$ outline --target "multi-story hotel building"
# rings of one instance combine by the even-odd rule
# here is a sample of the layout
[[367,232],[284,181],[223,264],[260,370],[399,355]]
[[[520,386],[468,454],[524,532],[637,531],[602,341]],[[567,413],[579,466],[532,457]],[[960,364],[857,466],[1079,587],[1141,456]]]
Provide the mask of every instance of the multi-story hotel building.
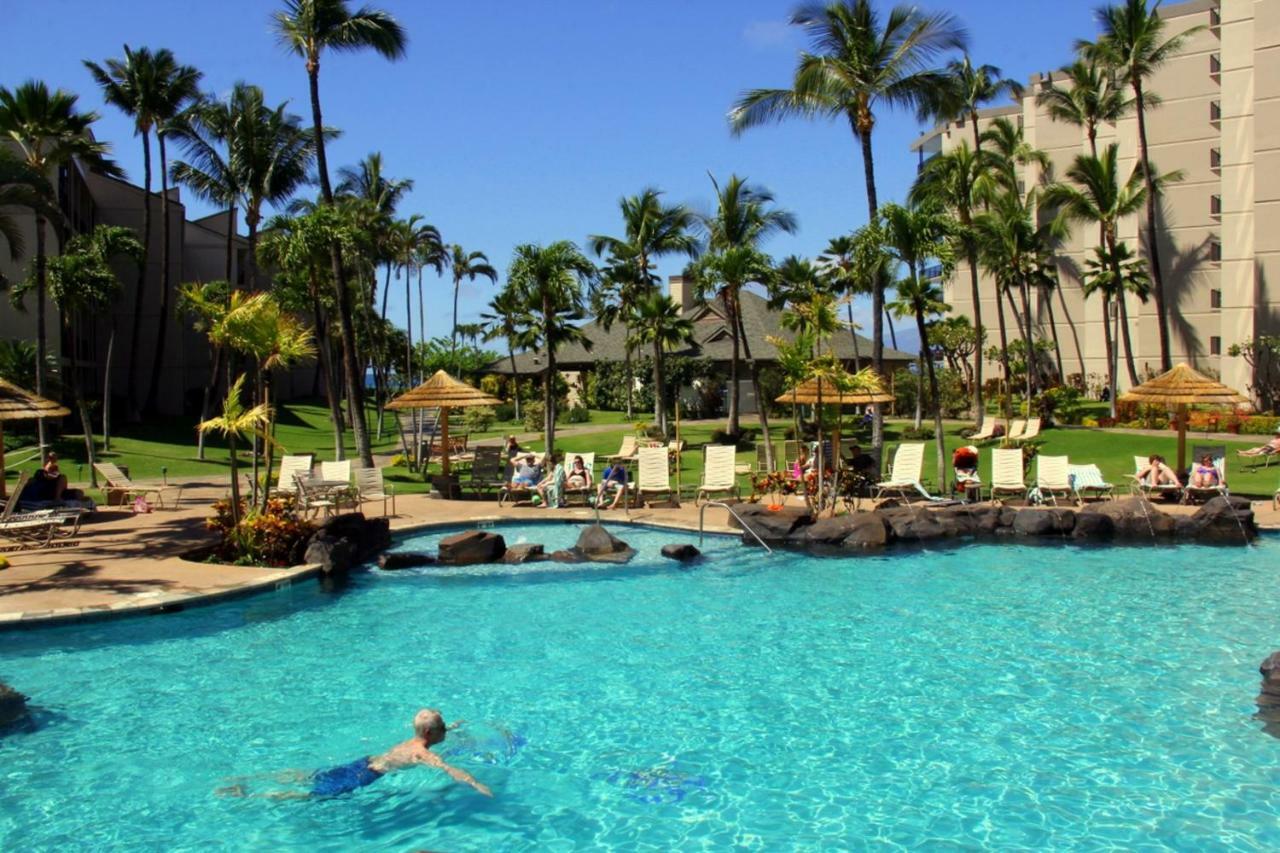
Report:
[[[1159,70],[1148,85],[1164,102],[1146,115],[1151,160],[1160,173],[1180,170],[1185,178],[1164,190],[1160,218],[1160,249],[1174,362],[1185,360],[1219,375],[1226,384],[1245,391],[1252,383],[1251,369],[1244,359],[1228,355],[1230,347],[1259,335],[1280,333],[1280,0],[1193,0],[1160,8],[1169,35],[1201,27],[1190,36],[1183,52]],[[1102,302],[1082,297],[1080,273],[1098,241],[1095,227],[1078,224],[1060,250],[1059,295],[1052,296],[1064,372],[1107,376]],[[1037,102],[1037,93],[1061,80],[1061,73],[1048,72],[1032,77],[1018,103],[981,112],[980,131],[1001,115],[1022,126],[1027,143],[1049,155],[1049,170],[1030,167],[1022,178],[1027,188],[1042,180],[1062,179],[1075,156],[1090,152],[1084,128],[1052,120]],[[1131,295],[1125,304],[1138,374],[1161,367],[1155,300],[1144,304]],[[1098,149],[1118,143],[1122,181],[1137,164],[1137,119],[1131,114],[1115,124],[1099,127]],[[959,121],[937,127],[915,142],[921,163],[964,142],[972,146],[972,128]],[[959,314],[973,316],[969,270],[963,263],[944,284],[946,300]],[[988,345],[995,342],[997,292],[993,278],[983,269],[980,288]],[[1123,221],[1119,237],[1145,258],[1143,216]],[[1049,308],[1042,293],[1035,300],[1033,323],[1047,332]],[[1121,390],[1129,385],[1123,363],[1118,373]]]

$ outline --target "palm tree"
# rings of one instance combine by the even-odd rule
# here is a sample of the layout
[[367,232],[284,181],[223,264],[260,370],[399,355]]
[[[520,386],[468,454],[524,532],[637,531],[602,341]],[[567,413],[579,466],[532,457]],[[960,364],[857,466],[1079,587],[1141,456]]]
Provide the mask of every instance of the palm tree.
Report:
[[[838,0],[827,5],[815,4],[799,6],[792,14],[791,23],[806,30],[813,51],[800,54],[791,89],[756,89],[743,94],[728,115],[733,132],[791,117],[838,119],[847,123],[861,146],[869,221],[875,221],[878,209],[872,141],[879,106],[912,107],[924,101],[945,82],[945,74],[928,66],[943,51],[967,49],[967,34],[950,13],[925,13],[912,6],[896,6],[882,19],[872,0]],[[878,280],[873,287],[873,368],[883,376],[885,279]],[[883,444],[882,410],[876,406],[873,428],[873,446],[878,450]]]
[[[587,239],[592,251],[598,258],[607,252],[615,258],[629,260],[636,267],[637,275],[619,277],[618,282],[634,282],[639,287],[623,287],[618,293],[619,310],[623,316],[631,316],[637,303],[655,283],[652,272],[654,259],[681,253],[691,258],[697,253],[697,241],[690,232],[696,221],[695,214],[683,205],[664,205],[661,199],[662,191],[648,186],[637,195],[620,198],[619,205],[623,217],[624,235],[620,237],[593,235]],[[628,420],[632,417],[632,375],[630,334],[624,355],[627,384],[626,404]],[[611,323],[605,322],[606,332]]]
[[[1099,226],[1105,251],[1114,257],[1118,243],[1118,222],[1140,210],[1147,198],[1146,180],[1140,166],[1134,169],[1122,185],[1119,173],[1117,143],[1110,143],[1100,157],[1078,155],[1065,175],[1073,184],[1055,183],[1046,190],[1045,203],[1059,208],[1059,216],[1065,220],[1091,223]],[[1125,299],[1119,298],[1120,323],[1125,351],[1128,376],[1131,385],[1139,384],[1132,351]],[[1179,177],[1176,173],[1156,180],[1175,180]]]
[[453,281],[453,308],[451,338],[451,359],[456,373],[458,368],[457,357],[458,317],[458,302],[461,282],[464,278],[472,282],[479,277],[489,278],[490,282],[496,284],[498,277],[496,269],[489,264],[487,256],[481,251],[467,252],[459,243],[448,246],[443,256],[443,264],[451,268]]
[[519,292],[509,286],[500,290],[489,302],[489,311],[480,315],[487,328],[484,337],[485,342],[501,338],[506,342],[512,373],[514,416],[516,421],[520,421],[520,393],[519,374],[514,354],[520,332],[519,315],[523,309]]
[[1102,298],[1104,332],[1109,380],[1110,416],[1116,417],[1117,387],[1117,373],[1114,355],[1116,344],[1113,339],[1110,327],[1110,305],[1112,301],[1123,302],[1126,293],[1134,293],[1142,302],[1146,302],[1151,284],[1145,261],[1134,256],[1126,243],[1120,241],[1112,250],[1103,246],[1094,247],[1095,257],[1086,261],[1082,291],[1086,299],[1096,293]]
[[879,268],[874,275],[866,275],[858,267],[857,241],[853,235],[841,235],[831,239],[819,259],[821,275],[828,281],[827,287],[830,292],[842,295],[846,306],[848,327],[854,352],[853,369],[856,374],[861,368],[861,357],[857,324],[854,320],[853,307],[855,298],[859,295],[871,293],[874,281],[884,270]]
[[950,239],[952,221],[940,208],[922,207],[911,208],[889,203],[880,209],[887,248],[906,269],[906,277],[896,284],[897,308],[902,315],[914,314],[920,339],[921,357],[928,377],[936,440],[938,483],[945,484],[947,464],[941,405],[933,353],[928,331],[930,317],[947,312],[950,308],[943,302],[940,288],[922,275],[927,259],[941,260],[945,270],[953,264]]
[[130,378],[128,397],[134,417],[138,414],[136,373],[151,231],[151,168],[150,135],[153,130],[157,137],[161,179],[161,269],[159,317],[156,327],[156,347],[144,410],[153,411],[164,357],[171,291],[170,248],[170,228],[166,137],[171,125],[187,105],[199,98],[198,86],[202,73],[193,67],[179,64],[171,51],[164,49],[153,51],[144,47],[135,51],[124,45],[124,59],[107,59],[104,67],[89,61],[83,62],[102,89],[105,101],[133,119],[135,132],[142,139],[144,160],[142,244],[147,255],[140,266],[133,311],[133,330],[130,340],[128,368]]
[[241,502],[238,477],[238,459],[235,440],[248,440],[254,437],[269,441],[266,430],[271,421],[271,413],[265,405],[259,404],[246,408],[243,402],[243,386],[245,377],[241,374],[228,390],[221,415],[200,422],[196,428],[202,433],[213,432],[221,433],[227,438],[231,479],[231,499],[230,514],[234,525],[238,525],[241,517]]
[[[79,112],[76,106],[77,96],[60,89],[52,91],[42,81],[30,80],[11,90],[0,85],[0,136],[17,145],[22,160],[31,172],[47,179],[53,170],[76,159],[83,164],[104,174],[119,176],[124,173],[107,157],[109,146],[92,138],[88,131],[99,116],[93,112]],[[36,308],[36,339],[37,351],[35,390],[37,394],[44,394],[47,356],[46,302],[46,249],[47,229],[57,200],[48,197],[47,203],[34,208],[36,253],[34,260]],[[46,444],[44,420],[38,420],[38,440],[42,458]]]
[[918,112],[919,121],[926,122],[931,120],[946,121],[958,119],[969,121],[972,130],[974,151],[981,151],[981,139],[978,127],[980,108],[1005,96],[1018,99],[1023,95],[1023,87],[1016,80],[1002,77],[1002,69],[990,64],[974,66],[966,53],[961,59],[950,62],[944,70],[944,85],[926,90]]
[[1097,134],[1099,126],[1104,123],[1114,123],[1127,113],[1133,103],[1118,84],[1112,71],[1100,62],[1082,57],[1060,71],[1066,86],[1052,85],[1039,91],[1037,95],[1037,104],[1045,108],[1051,119],[1080,127],[1085,130],[1091,155],[1097,156]]
[[1157,70],[1182,51],[1190,38],[1205,28],[1201,24],[1165,39],[1166,22],[1159,12],[1160,0],[1149,6],[1147,0],[1122,0],[1117,4],[1100,8],[1097,13],[1103,36],[1094,44],[1083,43],[1077,46],[1087,55],[1104,62],[1132,88],[1137,123],[1139,158],[1145,189],[1146,240],[1150,261],[1152,292],[1155,299],[1161,355],[1161,370],[1166,371],[1172,368],[1167,311],[1159,252],[1157,215],[1159,187],[1150,159],[1145,119],[1147,110],[1160,104],[1158,96],[1145,90],[1144,84]]
[[[7,148],[0,149],[0,237],[6,242],[10,261],[17,263],[27,251],[21,227],[17,219],[9,213],[2,212],[2,208],[23,207],[33,210],[42,207],[47,217],[56,217],[60,215],[53,201],[56,197],[51,185],[47,178],[16,157]],[[0,275],[0,285],[5,282]]]
[[577,342],[590,351],[591,343],[579,325],[586,315],[582,289],[596,276],[596,268],[571,241],[559,241],[548,245],[523,244],[516,247],[508,274],[508,283],[522,306],[520,343],[527,348],[541,350],[547,359],[543,378],[545,451],[554,452],[556,408],[555,404],[556,354],[565,344]]
[[985,196],[1001,190],[1024,198],[1030,189],[1019,179],[1019,168],[1034,166],[1040,168],[1042,175],[1051,165],[1048,154],[1026,142],[1023,128],[1003,116],[994,119],[981,136],[981,140],[990,146],[990,159],[983,162],[991,186],[982,188],[979,192]]
[[[920,172],[909,196],[913,204],[939,207],[951,210],[956,218],[956,226],[952,232],[953,243],[966,260],[969,271],[974,328],[978,345],[975,349],[973,362],[974,394],[977,427],[981,430],[985,417],[985,408],[983,396],[983,368],[984,356],[981,343],[985,338],[981,309],[981,295],[978,264],[978,247],[973,228],[973,218],[984,198],[988,198],[988,172],[994,160],[976,147],[972,151],[962,140],[956,148],[927,160]],[[977,124],[975,119],[974,128],[977,136]]]
[[[281,42],[305,61],[309,85],[318,172],[323,203],[333,205],[334,197],[328,173],[319,90],[320,59],[325,50],[354,51],[370,48],[391,61],[404,55],[407,36],[397,21],[387,13],[366,7],[351,12],[347,0],[283,0],[285,8],[273,14],[273,26]],[[363,417],[363,378],[360,371],[353,315],[341,247],[336,241],[332,246],[331,260],[343,349],[343,363],[348,393],[355,414],[352,419],[358,451],[363,465],[373,466],[370,441]]]
[[[371,152],[354,167],[348,166],[341,167],[338,171],[339,182],[335,191],[338,196],[364,200],[371,208],[380,227],[376,240],[379,244],[379,260],[385,264],[385,278],[381,317],[385,318],[392,271],[397,262],[394,245],[395,239],[391,232],[398,206],[415,185],[412,179],[399,179],[389,177],[384,173],[382,152]],[[370,305],[376,305],[376,288],[370,290]]]
[[692,338],[693,324],[683,316],[682,309],[668,296],[656,291],[643,296],[636,304],[631,323],[633,340],[637,344],[650,344],[653,349],[653,376],[655,392],[655,421],[664,436],[668,435],[664,354],[685,344]]

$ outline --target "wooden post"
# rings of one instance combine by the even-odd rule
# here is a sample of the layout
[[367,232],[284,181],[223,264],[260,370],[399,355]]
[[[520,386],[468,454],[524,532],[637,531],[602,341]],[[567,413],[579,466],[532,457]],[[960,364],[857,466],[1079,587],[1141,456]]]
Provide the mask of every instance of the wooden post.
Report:
[[439,410],[441,422],[441,447],[442,453],[441,458],[442,476],[446,478],[450,475],[449,442],[449,410],[442,406]]
[[1177,467],[1176,472],[1180,477],[1186,469],[1186,440],[1187,418],[1187,404],[1178,404],[1176,412],[1177,432]]

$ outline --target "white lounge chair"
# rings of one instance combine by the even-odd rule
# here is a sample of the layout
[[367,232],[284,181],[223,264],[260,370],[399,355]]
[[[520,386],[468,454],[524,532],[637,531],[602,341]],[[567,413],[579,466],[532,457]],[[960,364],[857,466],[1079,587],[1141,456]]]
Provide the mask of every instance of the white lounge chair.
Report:
[[[155,494],[157,506],[162,509],[166,508],[164,494],[167,489],[175,492],[172,508],[178,507],[183,489],[183,485],[142,484],[133,482],[114,462],[96,462],[93,467],[106,480],[102,490],[109,495],[113,492],[123,497],[126,504],[136,498]],[[112,503],[109,496],[108,503]]]
[[712,494],[726,493],[740,500],[740,493],[737,480],[736,459],[736,447],[729,445],[707,445],[704,449],[704,467],[701,481],[695,497],[695,505],[709,500]]
[[281,458],[277,482],[274,491],[282,495],[294,495],[297,491],[297,481],[299,477],[306,479],[310,478],[312,469],[313,455],[309,454],[300,454],[298,455],[286,455]]
[[1040,433],[1042,424],[1042,419],[1038,417],[1034,417],[1027,420],[1021,433],[1011,439],[1022,442],[1029,441],[1037,438]]
[[615,454],[606,457],[610,462],[624,460],[630,460],[636,457],[636,452],[638,448],[637,438],[633,435],[624,435],[621,441],[621,445],[619,451]]
[[[584,504],[590,496],[594,494],[598,486],[594,469],[595,458],[596,454],[592,452],[564,452],[564,464],[566,475],[566,482],[563,490],[566,501],[569,495],[582,495]],[[589,482],[584,486],[575,487],[568,483],[568,476],[573,471],[575,459],[582,456],[584,469],[589,473]]]
[[639,501],[643,501],[646,495],[658,495],[663,494],[673,497],[678,505],[678,497],[671,488],[670,479],[669,460],[666,447],[659,447],[638,448],[638,476],[635,492]]
[[[1226,466],[1227,452],[1224,445],[1198,446],[1193,448],[1191,456],[1191,465],[1188,476],[1188,485],[1183,489],[1182,498],[1183,503],[1189,503],[1196,499],[1207,500],[1217,496],[1225,496],[1229,495]],[[1201,458],[1206,455],[1210,457],[1217,472],[1217,485],[1206,487],[1198,487],[1190,485],[1192,479],[1191,475],[1197,467]]]
[[888,479],[878,482],[873,488],[873,499],[879,500],[889,493],[896,493],[905,500],[909,500],[913,491],[928,499],[934,499],[920,483],[925,445],[921,443],[905,443],[899,445],[895,453]]
[[394,487],[385,483],[382,469],[375,467],[362,467],[355,470],[355,500],[360,507],[366,502],[382,500],[383,504],[383,515],[387,516],[387,503],[390,502],[392,516],[396,514],[395,495]]
[[29,479],[28,472],[22,472],[9,496],[0,515],[0,539],[8,540],[15,544],[0,547],[4,551],[24,550],[47,547],[57,544],[63,546],[74,544],[66,541],[54,543],[56,539],[66,540],[78,533],[84,510],[61,511],[52,509],[21,513],[16,511],[21,494]]
[[999,501],[1001,495],[1015,494],[1025,498],[1029,490],[1024,481],[1024,466],[1023,453],[1020,448],[993,449],[992,479],[990,493],[992,501]]
[[1004,437],[1004,441],[1014,441],[1021,440],[1026,428],[1028,422],[1024,419],[1014,419],[1011,423]]
[[1129,475],[1131,479],[1130,490],[1132,494],[1149,498],[1153,495],[1170,495],[1181,496],[1182,488],[1181,484],[1154,484],[1146,482],[1139,478],[1139,474],[1149,466],[1148,457],[1133,455],[1135,468],[1134,473]]
[[1094,463],[1084,465],[1069,465],[1069,475],[1077,504],[1082,505],[1088,497],[1114,499],[1114,485],[1105,481],[1099,467]]
[[968,441],[978,443],[993,440],[996,436],[996,430],[1002,425],[1002,421],[998,418],[989,417],[984,419],[984,423],[982,429],[968,437]]
[[1035,490],[1041,500],[1057,506],[1057,496],[1074,497],[1074,491],[1070,477],[1070,468],[1068,456],[1054,456],[1038,455],[1037,460],[1037,474]]

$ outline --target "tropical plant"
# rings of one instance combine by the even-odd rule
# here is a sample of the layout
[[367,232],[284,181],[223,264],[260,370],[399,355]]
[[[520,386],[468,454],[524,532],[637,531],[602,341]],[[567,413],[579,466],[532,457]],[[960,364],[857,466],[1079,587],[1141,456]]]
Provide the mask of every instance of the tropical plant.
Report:
[[1051,119],[1080,127],[1085,130],[1091,154],[1097,156],[1097,135],[1099,126],[1105,123],[1114,123],[1125,115],[1132,105],[1111,69],[1102,63],[1082,56],[1061,70],[1060,75],[1065,85],[1052,84],[1037,93],[1037,105],[1044,107]]
[[243,388],[245,376],[241,375],[232,384],[225,398],[221,415],[200,422],[196,428],[201,432],[211,432],[223,434],[227,438],[231,481],[231,499],[229,510],[232,528],[238,526],[242,516],[242,508],[239,487],[237,440],[246,441],[256,437],[265,441],[270,441],[267,429],[271,421],[271,414],[268,408],[261,403],[247,408],[243,402]]
[[[352,13],[347,0],[283,0],[284,9],[273,14],[273,26],[280,41],[305,62],[309,86],[318,173],[323,204],[333,205],[334,196],[328,172],[319,89],[320,58],[327,51],[351,52],[369,48],[392,61],[404,55],[407,38],[398,22],[385,12],[364,6]],[[370,441],[363,417],[363,384],[352,309],[341,245],[336,241],[332,244],[331,259],[347,389],[354,415],[352,422],[361,463],[372,468],[373,462]]]
[[[813,51],[800,54],[791,89],[758,89],[744,93],[730,112],[729,119],[735,134],[751,127],[792,117],[837,119],[848,124],[861,146],[869,221],[875,221],[878,209],[872,140],[879,107],[917,107],[944,85],[945,73],[928,67],[942,52],[967,48],[967,35],[950,13],[925,13],[912,6],[895,6],[882,18],[872,0],[839,0],[825,4],[800,5],[791,16],[791,23],[806,30]],[[873,283],[873,368],[883,376],[885,277]],[[883,445],[883,421],[879,406],[875,409],[872,446],[878,450]]]
[[1097,294],[1101,296],[1110,392],[1111,416],[1115,417],[1117,385],[1115,349],[1118,343],[1113,340],[1110,318],[1110,304],[1114,301],[1123,305],[1126,294],[1133,293],[1143,302],[1147,301],[1151,286],[1151,282],[1145,261],[1134,256],[1126,243],[1118,242],[1111,246],[1099,246],[1094,249],[1095,257],[1086,261],[1082,290],[1085,298]]
[[[104,174],[119,176],[123,172],[107,157],[109,146],[92,138],[89,131],[99,115],[92,112],[80,112],[77,108],[77,96],[60,89],[51,91],[42,81],[30,80],[11,90],[0,85],[0,136],[18,147],[21,158],[32,174],[46,177],[55,169],[70,162],[74,158]],[[34,207],[35,231],[34,285],[36,304],[36,333],[37,355],[34,391],[44,395],[47,358],[47,347],[45,310],[47,277],[46,266],[46,242],[49,223],[59,221],[54,217],[55,199],[47,198],[46,203]],[[44,420],[37,422],[38,441],[42,455],[46,444]]]
[[498,277],[496,269],[489,264],[487,256],[479,251],[469,252],[460,245],[452,244],[446,250],[443,256],[443,263],[451,269],[453,284],[453,308],[451,334],[451,347],[456,353],[458,332],[458,300],[462,279],[473,281],[479,277],[489,278],[490,282],[496,284]]
[[508,285],[517,294],[522,308],[520,316],[520,344],[526,348],[540,350],[545,357],[543,392],[545,448],[548,453],[554,451],[556,401],[554,392],[556,376],[556,354],[565,344],[577,342],[590,351],[591,342],[579,325],[585,316],[583,288],[596,277],[596,268],[571,241],[560,241],[547,245],[523,244],[516,247],[508,274]]
[[150,134],[154,132],[157,139],[161,179],[161,244],[159,317],[156,327],[156,348],[142,410],[154,411],[163,364],[171,294],[170,229],[166,138],[175,120],[185,108],[199,98],[198,86],[202,73],[193,67],[179,64],[170,50],[132,49],[125,44],[123,59],[107,59],[104,67],[89,61],[83,62],[103,92],[105,101],[133,119],[135,134],[142,139],[144,169],[142,242],[144,255],[139,271],[134,301],[133,324],[128,356],[128,375],[136,381],[129,381],[128,398],[134,417],[139,413],[136,374],[151,233],[151,163]]
[[1006,96],[1018,99],[1022,97],[1023,87],[1016,80],[1002,77],[1001,69],[991,64],[974,66],[966,53],[961,59],[950,62],[944,69],[942,85],[928,88],[924,91],[917,117],[923,122],[931,120],[947,121],[954,120],[967,120],[971,127],[975,152],[982,150],[979,128],[979,108]]
[[1100,38],[1095,44],[1081,43],[1077,46],[1086,57],[1100,60],[1132,88],[1137,123],[1140,172],[1145,188],[1146,247],[1150,260],[1152,291],[1155,300],[1162,371],[1172,368],[1168,321],[1168,311],[1164,291],[1159,246],[1158,203],[1161,183],[1150,160],[1146,124],[1146,111],[1160,105],[1159,97],[1146,89],[1146,83],[1162,66],[1183,51],[1192,36],[1204,29],[1202,24],[1166,37],[1167,24],[1160,12],[1160,0],[1123,0],[1115,4],[1099,8],[1096,14],[1103,30]]
[[501,338],[506,343],[512,372],[514,415],[515,420],[521,420],[520,407],[520,377],[515,357],[515,351],[520,331],[518,316],[522,308],[519,293],[509,286],[502,289],[492,297],[488,305],[489,311],[479,315],[486,328],[483,339],[487,342]]
[[651,292],[637,302],[629,325],[631,329],[630,339],[637,345],[648,344],[652,346],[653,358],[653,376],[655,392],[654,413],[656,426],[664,437],[669,435],[667,415],[667,387],[665,383],[665,354],[682,346],[690,341],[693,331],[692,323],[684,317],[681,309],[670,297],[658,292]]
[[[395,215],[401,202],[414,185],[413,179],[400,179],[389,177],[384,170],[383,155],[379,152],[371,152],[355,166],[343,166],[338,171],[339,182],[335,191],[339,198],[361,200],[367,211],[374,257],[368,259],[370,264],[385,263],[385,279],[382,303],[382,317],[385,318],[392,271],[398,261],[396,248]],[[376,308],[376,288],[370,288],[368,305]]]
[[[48,217],[56,217],[58,212],[53,200],[55,196],[51,185],[46,178],[4,147],[0,152],[0,237],[6,242],[10,261],[18,262],[26,252],[25,241],[18,220],[9,213],[3,212],[3,208],[24,207],[33,211],[40,207]],[[0,285],[7,283],[0,273]]]

